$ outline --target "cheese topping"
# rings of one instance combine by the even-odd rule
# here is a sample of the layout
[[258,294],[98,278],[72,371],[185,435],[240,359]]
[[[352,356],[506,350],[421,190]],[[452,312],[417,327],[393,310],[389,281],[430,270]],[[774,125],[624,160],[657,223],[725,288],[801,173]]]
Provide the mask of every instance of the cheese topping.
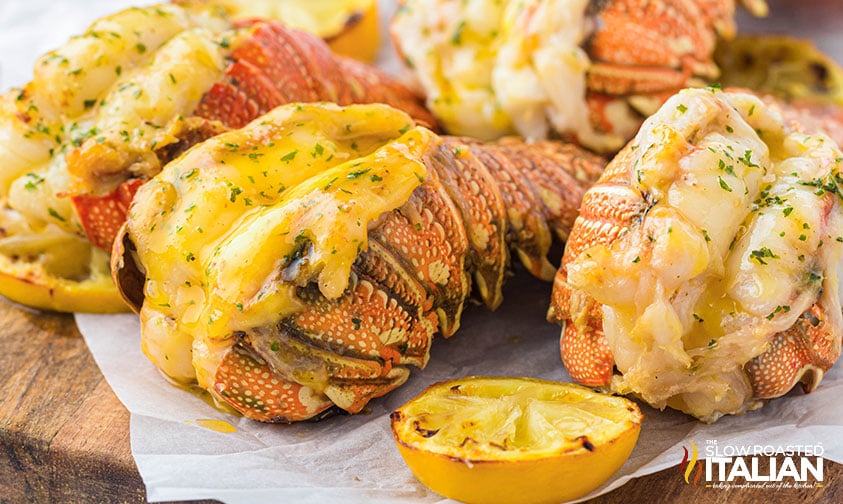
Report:
[[[195,109],[201,97],[222,74],[226,50],[217,43],[219,33],[231,26],[224,19],[191,11],[175,5],[163,4],[140,8],[130,8],[99,19],[90,25],[84,34],[71,38],[65,45],[42,56],[34,66],[34,80],[21,89],[13,89],[0,100],[0,196],[9,196],[8,204],[15,215],[3,217],[10,220],[20,214],[36,232],[48,225],[57,226],[73,236],[81,231],[69,199],[62,196],[74,192],[68,172],[67,155],[86,143],[117,152],[142,152],[152,156],[153,148],[172,142],[167,126]],[[102,171],[106,158],[94,163],[79,163],[87,171]]]
[[129,232],[147,276],[142,312],[144,350],[159,367],[179,382],[193,380],[195,366],[200,385],[207,386],[224,350],[233,345],[233,332],[276,323],[300,309],[296,288],[316,281],[322,294],[330,300],[341,296],[347,287],[352,263],[367,246],[368,226],[382,214],[401,206],[428,175],[421,157],[435,136],[426,129],[414,127],[406,114],[382,105],[341,107],[321,104],[282,106],[242,128],[204,142],[168,165],[159,175],[139,190],[129,216]]
[[636,393],[658,408],[667,405],[711,421],[721,414],[740,412],[755,405],[742,365],[767,350],[771,336],[791,327],[799,316],[821,297],[833,325],[842,327],[837,268],[843,249],[843,224],[838,187],[843,156],[833,141],[823,135],[808,135],[786,129],[778,113],[753,96],[712,90],[686,90],[673,97],[646,122],[630,148],[635,150],[629,183],[649,205],[645,214],[609,246],[598,245],[585,251],[569,266],[569,282],[603,303],[604,329],[621,375],[614,376],[611,388],[622,393]]

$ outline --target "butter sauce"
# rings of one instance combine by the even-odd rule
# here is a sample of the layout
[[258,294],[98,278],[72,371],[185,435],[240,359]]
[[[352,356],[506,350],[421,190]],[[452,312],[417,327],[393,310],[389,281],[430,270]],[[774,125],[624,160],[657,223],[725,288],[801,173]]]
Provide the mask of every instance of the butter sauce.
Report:
[[208,429],[213,431],[225,434],[232,433],[237,431],[236,427],[228,422],[222,420],[212,419],[197,419],[196,424],[200,426]]

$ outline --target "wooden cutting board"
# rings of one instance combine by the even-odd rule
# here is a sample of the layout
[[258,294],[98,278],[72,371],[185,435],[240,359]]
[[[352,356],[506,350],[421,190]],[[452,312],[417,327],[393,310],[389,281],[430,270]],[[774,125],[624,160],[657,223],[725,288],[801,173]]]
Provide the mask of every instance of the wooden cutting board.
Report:
[[[36,312],[13,305],[0,298],[0,450],[0,504],[34,503],[145,502],[145,489],[130,452],[129,415],[102,376],[77,329],[72,316]],[[604,503],[659,503],[692,502],[706,503],[797,502],[804,504],[824,502],[843,502],[843,466],[825,461],[824,487],[811,489],[753,490],[719,490],[686,484],[677,467],[635,480],[594,501]]]

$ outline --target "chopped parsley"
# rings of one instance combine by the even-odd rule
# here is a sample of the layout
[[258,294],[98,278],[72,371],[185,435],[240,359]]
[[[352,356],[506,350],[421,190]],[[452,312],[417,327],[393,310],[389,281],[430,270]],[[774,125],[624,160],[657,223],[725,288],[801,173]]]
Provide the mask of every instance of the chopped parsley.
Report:
[[776,259],[780,257],[775,254],[767,247],[762,247],[761,249],[750,251],[750,259],[753,260],[762,265],[766,265],[767,263],[764,259]]
[[46,180],[34,173],[27,173],[26,176],[30,178],[23,187],[29,191],[35,191],[38,185],[44,182]]
[[367,168],[365,169],[359,170],[351,172],[347,174],[346,178],[350,179],[354,179],[371,171],[371,168]]
[[48,207],[48,211],[49,215],[58,220],[62,222],[66,222],[66,219],[59,214],[54,208],[50,207]]

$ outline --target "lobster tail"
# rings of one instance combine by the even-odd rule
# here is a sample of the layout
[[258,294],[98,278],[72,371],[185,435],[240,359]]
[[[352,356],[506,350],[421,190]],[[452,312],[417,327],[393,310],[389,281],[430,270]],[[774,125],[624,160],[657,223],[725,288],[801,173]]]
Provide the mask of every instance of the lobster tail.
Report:
[[787,394],[798,382],[810,393],[840,356],[843,321],[838,283],[842,227],[839,168],[843,157],[834,141],[808,123],[793,122],[777,106],[746,93],[712,89],[680,91],[649,119],[636,137],[609,164],[600,180],[583,196],[582,211],[571,234],[554,286],[549,319],[564,322],[560,345],[563,362],[575,381],[637,396],[658,408],[675,407],[707,422],[762,406],[763,401]]
[[[137,194],[126,236],[114,251],[115,280],[137,304],[138,277],[123,272],[145,271],[147,285],[155,285],[156,297],[142,300],[141,319],[160,320],[154,312],[176,321],[170,329],[152,323],[142,326],[148,356],[171,376],[179,373],[160,351],[192,332],[194,376],[182,372],[176,379],[196,380],[218,398],[251,418],[273,422],[321,417],[333,407],[357,413],[371,400],[403,384],[411,366],[425,367],[435,333],[450,337],[458,328],[462,310],[474,283],[478,297],[490,308],[498,307],[512,247],[532,273],[547,280],[553,274],[547,256],[554,238],[567,237],[579,199],[603,168],[603,159],[575,147],[551,142],[529,145],[512,138],[488,144],[456,137],[439,137],[424,128],[412,127],[408,115],[382,106],[295,105],[276,109],[259,120],[196,147]],[[198,321],[211,317],[206,324],[191,323],[184,315],[195,309],[182,295],[185,281],[200,287]],[[199,250],[180,277],[167,264],[181,267],[186,259],[163,252],[159,240],[176,250]],[[201,233],[186,230],[204,222],[190,205],[200,195],[209,217]],[[246,195],[268,206],[266,211],[237,206]],[[214,194],[214,187],[238,187],[247,180],[255,188]],[[230,150],[254,160],[239,162],[235,173],[231,168]],[[166,200],[175,209],[164,217],[156,207]],[[239,379],[257,371],[262,380]],[[233,258],[258,264],[235,266]],[[273,237],[253,239],[259,231]],[[279,154],[291,165],[279,166]],[[169,188],[166,196],[155,185]],[[123,253],[136,245],[137,253]]]

